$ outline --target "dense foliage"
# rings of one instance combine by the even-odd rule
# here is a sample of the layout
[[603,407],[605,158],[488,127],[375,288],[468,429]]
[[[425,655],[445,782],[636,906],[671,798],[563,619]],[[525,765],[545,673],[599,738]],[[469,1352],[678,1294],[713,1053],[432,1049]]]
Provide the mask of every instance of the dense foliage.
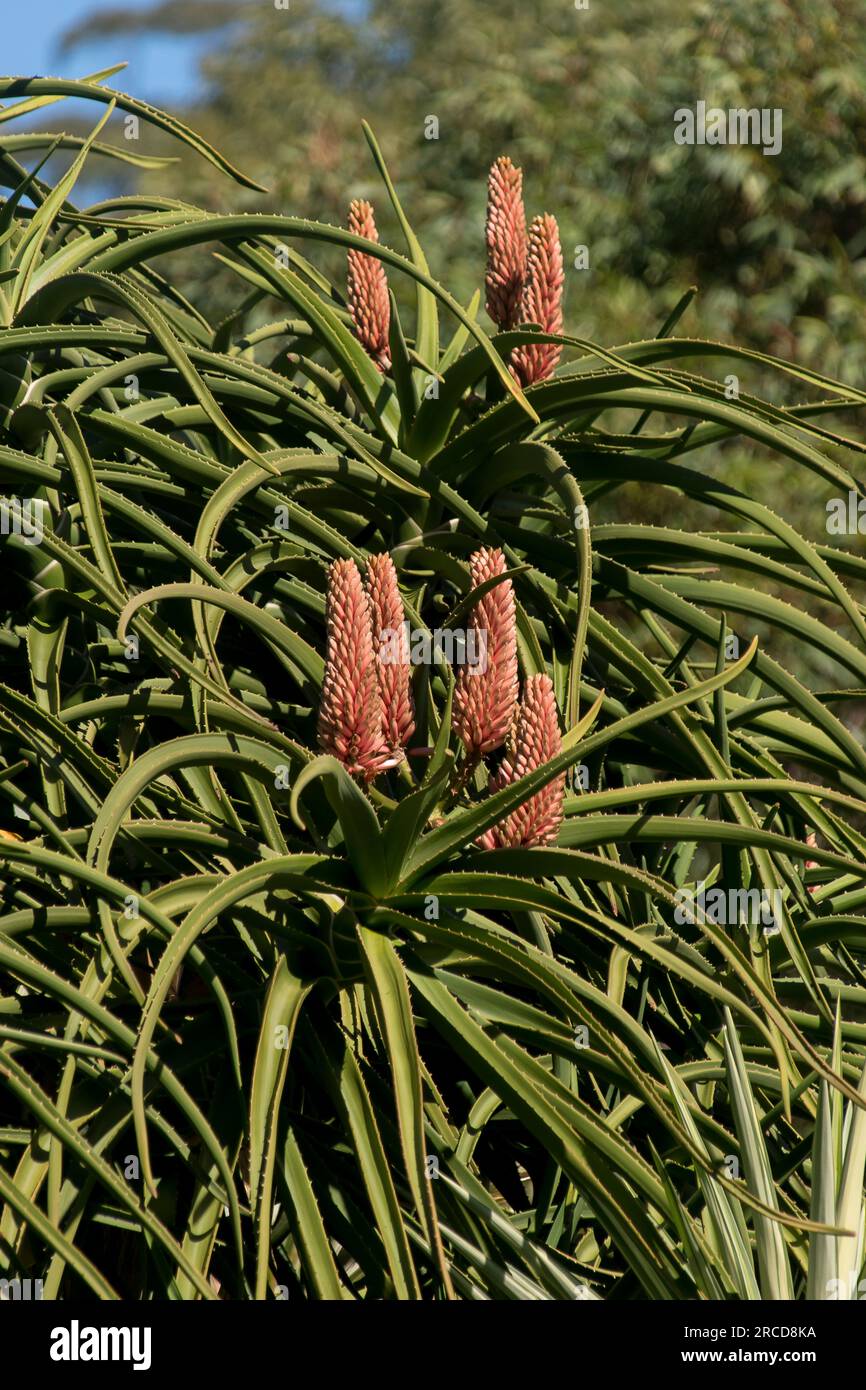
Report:
[[[0,719],[0,1275],[43,1279],[45,1297],[581,1299],[854,1297],[863,1260],[866,751],[848,716],[866,684],[865,562],[830,544],[812,545],[779,514],[772,478],[862,497],[850,470],[864,446],[835,432],[866,403],[863,392],[748,349],[675,337],[677,313],[614,353],[567,332],[557,375],[520,389],[506,365],[515,349],[540,351],[551,337],[526,326],[488,336],[475,296],[467,309],[433,277],[371,133],[355,147],[404,250],[290,214],[221,214],[142,194],[79,212],[73,197],[88,146],[56,187],[21,169],[8,122],[69,94],[106,107],[91,139],[108,146],[124,112],[157,124],[222,175],[249,182],[187,127],[100,86],[39,78],[1,81],[0,339],[4,582]],[[457,626],[483,598],[468,561],[484,547],[503,554],[514,593],[520,678],[548,677],[563,719],[560,754],[493,791],[452,734],[453,673],[444,659],[420,665],[412,677],[417,755],[366,783],[316,746],[332,563],[391,553],[412,628]],[[342,288],[319,268],[352,250],[381,261],[393,288],[387,371],[363,351]],[[567,772],[569,785],[556,844],[483,849],[485,835]],[[237,284],[233,313],[219,319],[176,287],[174,258],[214,247]],[[703,468],[744,438],[767,460],[767,488],[751,497]],[[779,660],[779,633],[818,653],[829,679],[809,688]],[[722,388],[730,369],[778,381],[778,403]],[[627,521],[597,522],[599,503],[621,492]]]
[[[436,5],[396,5],[387,0],[316,0],[279,10],[269,4],[159,0],[151,6],[102,10],[67,34],[68,53],[86,38],[165,33],[166,37],[212,30],[194,123],[272,193],[249,204],[341,223],[347,197],[370,195],[370,168],[357,156],[360,121],[370,120],[398,178],[435,273],[464,301],[477,283],[477,240],[486,168],[503,149],[527,170],[541,209],[558,213],[569,263],[575,244],[589,247],[589,270],[572,277],[567,305],[573,330],[609,342],[628,342],[637,323],[665,316],[672,285],[698,284],[701,293],[691,312],[696,336],[724,337],[860,381],[866,364],[861,330],[866,172],[866,14],[855,0],[800,6],[787,0],[730,0],[725,4],[608,0],[579,9],[569,0],[440,0]],[[756,147],[677,146],[673,139],[675,110],[701,99],[718,106],[782,109],[783,136],[780,154],[767,158]],[[210,169],[187,159],[149,184],[216,210],[226,205],[226,187]],[[211,278],[212,262],[187,260],[184,276]],[[428,138],[427,116],[438,117],[438,139]],[[396,223],[385,221],[386,240],[396,236]]]

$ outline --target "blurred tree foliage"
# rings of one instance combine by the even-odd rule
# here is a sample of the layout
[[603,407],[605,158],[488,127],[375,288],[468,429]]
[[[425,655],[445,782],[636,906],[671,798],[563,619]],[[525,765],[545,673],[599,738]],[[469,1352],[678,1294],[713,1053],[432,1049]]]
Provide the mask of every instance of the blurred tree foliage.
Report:
[[[373,198],[383,241],[403,244],[360,130],[362,118],[372,123],[435,274],[465,303],[483,281],[486,174],[492,159],[505,151],[524,167],[528,211],[557,214],[566,255],[566,322],[569,332],[611,345],[653,336],[689,284],[700,290],[677,329],[684,336],[728,340],[801,362],[862,388],[866,374],[866,337],[861,330],[866,247],[863,213],[866,179],[866,10],[861,0],[828,0],[813,6],[790,0],[590,0],[585,10],[566,0],[446,0],[397,4],[392,0],[294,0],[283,10],[268,0],[158,0],[151,9],[103,11],[67,35],[67,49],[96,34],[123,40],[137,31],[181,35],[212,31],[201,97],[188,119],[231,158],[271,190],[266,198],[239,190],[194,158],[140,179],[145,188],[217,209],[275,210],[343,224],[351,197]],[[769,502],[814,541],[826,542],[826,487],[817,479],[800,480],[794,493],[761,451],[735,441],[695,456],[693,465]],[[702,100],[709,106],[782,109],[784,141],[777,157],[748,146],[681,146],[674,142],[674,111]],[[207,304],[211,319],[236,302],[237,287],[222,264],[199,249],[174,266],[191,298]],[[617,520],[639,507],[646,522],[669,524],[664,497],[622,489],[596,504],[595,520]],[[738,363],[741,391],[774,394],[760,369]],[[336,279],[342,269],[319,247],[313,254]],[[589,270],[573,268],[577,246],[589,248]],[[862,536],[833,542],[862,551]],[[399,299],[412,302],[409,285],[394,284]],[[430,116],[438,120],[438,139],[430,139]],[[789,401],[802,395],[792,380]]]
[[[256,0],[161,0],[150,10],[103,12],[67,35],[67,48],[91,34],[215,32],[202,102],[194,120],[234,159],[273,190],[260,205],[342,222],[349,197],[380,193],[359,127],[362,116],[373,123],[437,273],[465,299],[480,281],[486,167],[502,151],[524,165],[530,209],[556,211],[567,250],[587,244],[591,269],[569,276],[568,322],[572,330],[614,342],[651,333],[681,289],[693,281],[702,290],[687,323],[690,333],[730,337],[862,383],[866,352],[861,326],[866,240],[862,219],[866,178],[866,9],[860,0],[831,0],[809,6],[786,0],[655,0],[590,0],[586,10],[564,0],[437,0],[436,4],[350,3],[292,0],[287,10]],[[753,147],[680,147],[673,142],[673,111],[700,99],[722,107],[781,107],[784,123],[782,153],[769,158]],[[198,162],[158,177],[162,190],[217,206],[238,195]],[[438,118],[439,139],[426,139],[426,117]],[[382,209],[383,236],[397,233]]]

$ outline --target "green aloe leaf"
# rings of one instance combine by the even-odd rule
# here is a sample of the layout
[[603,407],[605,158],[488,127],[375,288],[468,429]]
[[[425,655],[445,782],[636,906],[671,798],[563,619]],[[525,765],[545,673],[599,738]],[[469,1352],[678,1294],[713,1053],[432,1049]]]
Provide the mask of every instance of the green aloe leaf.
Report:
[[266,1297],[271,1239],[273,1182],[277,1153],[277,1133],[280,1105],[287,1075],[291,1042],[303,1001],[310,988],[291,974],[285,959],[281,955],[275,969],[264,1004],[250,1097],[249,1142],[249,1184],[256,1210],[257,1246],[256,1298],[262,1299]]
[[68,97],[91,100],[126,111],[164,131],[193,149],[214,166],[244,186],[260,191],[266,191],[262,186],[236,169],[200,136],[178,119],[144,102],[100,85],[98,79],[110,76],[126,66],[121,64],[97,74],[90,80],[72,80],[43,77],[0,77],[0,98],[15,96],[27,98],[11,110],[7,109],[3,114],[7,119],[13,114],[18,115],[59,98]]
[[[759,1116],[746,1072],[741,1046],[731,1016],[727,1013],[724,1040],[732,1107],[741,1150],[744,1182],[750,1191],[767,1206],[777,1210],[776,1190]],[[760,1215],[755,1215],[755,1229],[762,1295],[767,1300],[784,1300],[794,1298],[789,1262],[780,1225]]]

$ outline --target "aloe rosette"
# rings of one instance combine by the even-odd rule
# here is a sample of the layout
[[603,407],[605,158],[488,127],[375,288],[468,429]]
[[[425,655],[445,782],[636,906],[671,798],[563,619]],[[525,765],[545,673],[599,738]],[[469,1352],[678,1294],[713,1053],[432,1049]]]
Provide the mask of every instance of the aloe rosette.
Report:
[[[727,444],[745,440],[793,487],[804,469],[835,495],[863,494],[853,470],[863,444],[842,434],[866,400],[860,390],[735,346],[674,336],[690,295],[636,341],[611,350],[562,332],[563,274],[553,218],[530,222],[521,259],[522,180],[498,160],[478,256],[496,334],[451,296],[431,269],[370,130],[365,135],[401,251],[378,239],[370,208],[357,204],[346,229],[283,213],[219,214],[143,194],[78,209],[75,185],[85,161],[122,155],[109,136],[118,111],[156,125],[238,184],[254,184],[184,124],[108,87],[108,77],[0,79],[2,487],[7,497],[43,502],[39,536],[5,525],[0,701],[0,1277],[42,1277],[46,1297],[378,1299],[800,1298],[858,1285],[864,1160],[863,935],[866,757],[850,715],[866,681],[861,558],[799,535],[779,513],[780,486],[747,498],[723,480]],[[101,115],[56,186],[20,167],[9,133],[36,103],[89,99]],[[486,686],[440,657],[383,675],[375,639],[402,613],[413,634],[484,626],[494,639]],[[174,283],[186,251],[208,244],[237,282],[237,312],[217,324]],[[779,400],[724,393],[731,364],[776,375]],[[350,287],[330,284],[314,262],[321,245],[345,253]],[[785,669],[777,633],[809,653],[802,673]],[[770,931],[751,909],[772,903]]]

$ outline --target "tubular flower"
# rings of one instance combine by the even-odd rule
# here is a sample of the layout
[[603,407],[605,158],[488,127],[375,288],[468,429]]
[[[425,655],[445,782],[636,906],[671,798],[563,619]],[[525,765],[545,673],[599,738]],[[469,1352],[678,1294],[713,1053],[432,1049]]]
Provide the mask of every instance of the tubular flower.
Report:
[[[390,306],[387,277],[384,266],[377,258],[351,248],[348,252],[348,306],[359,340],[380,371],[385,372],[391,368],[389,339],[390,319]],[[373,242],[379,241],[372,204],[363,200],[355,200],[350,204],[348,224],[350,231]]]
[[389,750],[400,758],[415,728],[411,687],[409,642],[402,599],[399,590],[395,567],[389,553],[371,556],[368,562],[366,585],[371,609],[373,642],[383,713],[383,735]]
[[351,773],[370,781],[387,766],[393,765],[383,734],[383,709],[373,643],[370,605],[354,560],[339,559],[332,564],[329,571],[326,606],[327,647],[325,669],[318,718],[318,741],[323,750],[335,756]]
[[[546,333],[561,334],[563,330],[562,299],[564,280],[563,261],[558,226],[554,216],[544,214],[534,219],[529,230],[526,275],[516,321],[538,323]],[[530,386],[551,376],[561,356],[561,348],[555,344],[542,344],[537,346],[527,346],[515,349],[512,355],[512,371],[521,386]]]
[[[542,674],[529,677],[526,681],[505,757],[497,774],[491,779],[490,790],[495,792],[525,776],[559,754],[562,742],[553,687],[549,676]],[[544,845],[555,841],[563,816],[565,774],[561,774],[478,839],[482,848],[525,847]]]
[[518,313],[526,269],[527,247],[526,224],[522,193],[522,170],[513,165],[509,157],[501,155],[491,168],[488,180],[488,199],[486,229],[487,259],[486,286],[486,311],[501,330],[511,328],[519,321]]
[[[470,756],[476,758],[501,746],[505,741],[515,713],[518,691],[518,676],[515,601],[511,580],[505,580],[484,594],[472,610],[468,620],[469,628],[476,633],[476,662],[459,667],[454,690],[452,726],[463,742]],[[482,548],[470,557],[470,571],[473,588],[506,571],[507,565],[501,550]]]

